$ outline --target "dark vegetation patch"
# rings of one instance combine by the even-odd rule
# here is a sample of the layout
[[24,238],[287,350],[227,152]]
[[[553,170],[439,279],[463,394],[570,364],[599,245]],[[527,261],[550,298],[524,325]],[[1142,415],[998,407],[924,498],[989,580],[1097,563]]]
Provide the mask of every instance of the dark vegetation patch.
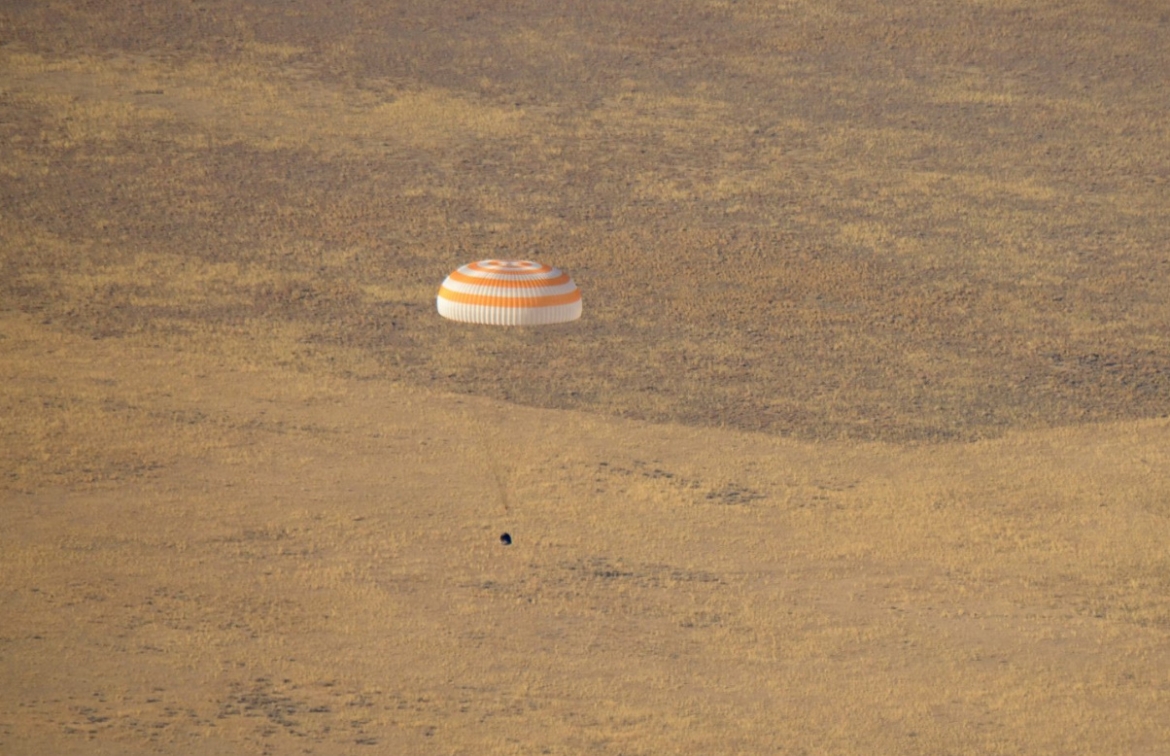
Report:
[[[264,9],[216,1],[186,8],[12,5],[0,13],[4,54],[39,55],[47,70],[23,69],[3,99],[0,198],[0,303],[93,338],[134,338],[221,349],[241,360],[272,360],[345,375],[400,381],[527,404],[801,437],[936,441],[994,436],[1007,429],[1170,414],[1170,348],[1163,337],[1170,299],[1166,78],[1139,73],[1162,68],[1162,48],[1140,8],[1119,15],[1068,9],[1022,17],[1007,8],[908,7],[889,18],[747,4],[601,3],[585,14],[514,4],[352,4]],[[585,317],[569,327],[498,331],[448,323],[434,313],[433,295],[445,274],[463,262],[490,256],[536,257],[570,271],[585,294]],[[82,56],[108,64],[140,55],[174,75],[210,68],[276,92],[217,122],[201,120],[200,82],[123,75],[125,87],[90,91],[50,65]],[[417,93],[441,93],[420,140],[344,130],[345,120]],[[131,120],[113,135],[87,124],[87,107],[107,107]],[[476,125],[509,112],[518,118],[502,131]],[[305,124],[322,124],[319,139],[298,140]]]

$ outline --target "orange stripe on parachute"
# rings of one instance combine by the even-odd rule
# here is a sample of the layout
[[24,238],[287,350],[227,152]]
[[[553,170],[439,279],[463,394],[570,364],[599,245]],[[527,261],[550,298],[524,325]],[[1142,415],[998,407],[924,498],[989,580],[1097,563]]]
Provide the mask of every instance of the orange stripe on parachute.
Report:
[[552,267],[546,264],[541,264],[536,268],[485,268],[480,266],[479,261],[466,266],[471,270],[488,273],[494,273],[510,275],[528,275],[544,273],[551,271]]
[[[458,271],[453,271],[448,278],[461,283],[472,284],[497,288],[540,288],[550,286],[559,286],[570,282],[570,275],[563,273],[557,277],[549,279],[515,280],[496,280],[469,276]],[[508,272],[506,271],[491,271],[495,272]]]
[[545,307],[570,304],[581,300],[580,290],[576,290],[563,294],[538,297],[504,297],[481,294],[468,294],[456,292],[441,286],[438,296],[449,301],[465,304],[493,307],[518,308],[528,308]]

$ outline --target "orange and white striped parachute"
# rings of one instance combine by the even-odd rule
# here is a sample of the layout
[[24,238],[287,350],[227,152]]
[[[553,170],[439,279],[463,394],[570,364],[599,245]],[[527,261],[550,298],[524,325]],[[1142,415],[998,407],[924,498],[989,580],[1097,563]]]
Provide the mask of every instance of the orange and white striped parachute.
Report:
[[491,259],[464,265],[449,275],[439,289],[436,302],[439,314],[446,318],[463,322],[497,325],[539,325],[567,322],[580,318],[582,307],[580,291],[570,277],[557,268],[531,261],[510,261]]

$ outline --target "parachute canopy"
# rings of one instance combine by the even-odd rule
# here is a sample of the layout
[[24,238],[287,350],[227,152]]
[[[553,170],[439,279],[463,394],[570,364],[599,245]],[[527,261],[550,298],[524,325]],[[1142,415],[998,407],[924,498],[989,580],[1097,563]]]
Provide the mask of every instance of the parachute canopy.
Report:
[[580,291],[569,276],[556,268],[532,261],[511,261],[491,259],[468,264],[451,273],[439,289],[436,302],[439,314],[446,318],[462,322],[497,325],[539,325],[567,322],[580,318],[582,307]]

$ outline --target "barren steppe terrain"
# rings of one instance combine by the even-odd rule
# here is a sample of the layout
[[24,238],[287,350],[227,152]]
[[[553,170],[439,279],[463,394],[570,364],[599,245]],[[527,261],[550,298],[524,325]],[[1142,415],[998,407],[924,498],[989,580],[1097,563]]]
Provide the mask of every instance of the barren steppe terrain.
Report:
[[[1158,2],[454,2],[224,2],[141,3],[6,2],[0,18],[0,754],[399,754],[1169,754],[1170,741],[1170,14]],[[457,265],[485,257],[537,258],[571,272],[585,295],[581,321],[542,329],[483,329],[444,321],[433,311],[436,286]]]

